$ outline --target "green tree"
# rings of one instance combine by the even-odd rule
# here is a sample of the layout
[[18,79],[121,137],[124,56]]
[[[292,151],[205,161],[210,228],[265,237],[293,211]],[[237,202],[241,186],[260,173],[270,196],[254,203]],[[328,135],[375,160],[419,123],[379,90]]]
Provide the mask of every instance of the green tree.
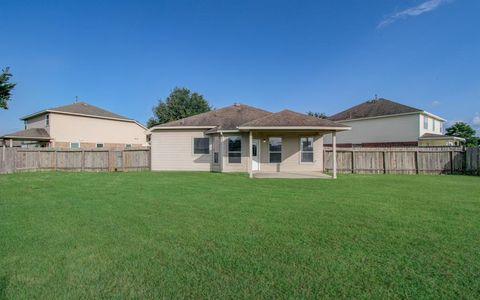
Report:
[[451,136],[460,137],[466,139],[465,145],[468,147],[474,147],[478,145],[478,138],[474,135],[476,135],[476,131],[469,125],[466,123],[462,122],[458,122],[446,129],[446,135]]
[[324,113],[315,112],[311,111],[309,111],[308,110],[307,115],[315,117],[322,119],[327,119],[327,115]]
[[202,95],[195,92],[192,93],[189,89],[185,88],[176,87],[165,100],[160,100],[157,106],[153,107],[153,112],[154,116],[148,120],[147,125],[149,128],[156,125],[180,119],[201,113],[207,112],[212,109],[207,100]]
[[8,67],[4,69],[3,69],[1,73],[0,74],[0,109],[8,109],[8,103],[11,99],[11,93],[14,88],[17,85],[14,83],[10,83],[9,81],[12,76],[13,75],[9,72],[9,68]]

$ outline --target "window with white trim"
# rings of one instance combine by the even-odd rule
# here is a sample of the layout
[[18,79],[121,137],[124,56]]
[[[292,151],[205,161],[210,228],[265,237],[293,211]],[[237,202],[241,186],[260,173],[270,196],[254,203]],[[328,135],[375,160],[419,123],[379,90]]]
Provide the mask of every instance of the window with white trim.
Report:
[[205,138],[194,138],[193,143],[194,141],[194,154],[209,154],[209,138],[207,137]]
[[436,129],[436,122],[433,118],[432,120],[432,130],[435,131]]
[[71,142],[70,144],[70,148],[73,149],[80,148],[80,143],[78,142]]
[[49,114],[46,114],[45,117],[45,126],[48,127],[49,127]]
[[103,148],[104,146],[104,144],[102,143],[97,143],[96,146],[96,148]]
[[302,137],[301,139],[300,137],[301,162],[304,163],[313,163],[314,159],[313,148],[314,138],[312,137]]
[[232,136],[228,138],[228,162],[231,163],[241,163],[241,155],[242,143],[241,136]]
[[282,161],[282,138],[280,137],[270,137],[269,140],[269,162],[272,163],[281,163]]
[[132,148],[132,144],[126,144],[125,147],[128,148]]
[[423,121],[423,125],[424,129],[428,129],[428,118],[427,116],[423,116],[424,120]]

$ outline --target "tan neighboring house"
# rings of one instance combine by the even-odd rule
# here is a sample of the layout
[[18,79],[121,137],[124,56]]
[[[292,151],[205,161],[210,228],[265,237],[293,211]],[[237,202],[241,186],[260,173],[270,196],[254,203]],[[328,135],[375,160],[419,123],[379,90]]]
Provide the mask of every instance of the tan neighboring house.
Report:
[[146,136],[147,128],[141,124],[134,120],[108,111],[84,102],[79,102],[68,105],[44,110],[21,118],[24,122],[24,130],[9,134],[0,137],[7,146],[36,147],[75,148],[118,148],[147,146]]
[[[463,138],[443,135],[445,119],[426,111],[401,104],[387,99],[380,98],[367,101],[358,105],[343,111],[328,118],[329,119],[350,126],[352,130],[339,134],[337,142],[339,146],[348,147],[380,147],[403,146],[458,146],[465,141]],[[331,139],[325,138],[325,144],[327,145],[332,143]]]
[[[231,106],[160,125],[151,128],[151,167],[153,171],[168,170],[233,172],[248,172],[252,177],[254,173],[267,172],[323,172],[323,136],[332,134],[335,141],[336,132],[350,130],[349,126],[287,110],[276,113],[241,104],[235,104]],[[337,170],[334,166],[334,177]]]

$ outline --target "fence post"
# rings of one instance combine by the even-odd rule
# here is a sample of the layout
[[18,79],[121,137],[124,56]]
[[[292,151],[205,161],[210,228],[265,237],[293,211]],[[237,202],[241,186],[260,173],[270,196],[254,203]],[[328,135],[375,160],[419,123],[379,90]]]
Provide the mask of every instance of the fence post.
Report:
[[454,158],[453,151],[450,151],[450,164],[451,174],[454,174]]
[[16,172],[16,158],[17,154],[16,156],[17,150],[15,148],[11,148],[13,151],[13,167],[12,171],[15,172]]
[[386,151],[383,151],[383,173],[386,174],[387,172],[386,156]]
[[477,175],[480,176],[480,148],[476,148],[477,158]]
[[123,149],[122,152],[122,169],[124,173],[127,170],[126,165],[126,149]]
[[41,169],[40,160],[40,153],[41,153],[39,149],[37,152],[37,170],[40,170]]
[[416,151],[415,154],[415,170],[416,174],[419,174],[419,151]]
[[83,149],[81,152],[81,171],[83,172],[85,168],[85,152]]
[[351,151],[352,158],[351,162],[352,168],[352,173],[355,174],[355,152],[353,151]]
[[57,150],[55,150],[54,153],[54,170],[57,171],[58,159]]

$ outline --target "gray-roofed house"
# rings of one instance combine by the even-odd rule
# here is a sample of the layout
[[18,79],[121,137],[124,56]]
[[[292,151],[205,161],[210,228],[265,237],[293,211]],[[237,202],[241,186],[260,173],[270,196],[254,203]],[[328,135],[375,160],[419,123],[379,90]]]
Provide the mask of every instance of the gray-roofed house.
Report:
[[[348,132],[344,132],[338,135],[337,142],[339,146],[348,147],[356,146],[361,147],[380,147],[403,146],[453,146],[460,145],[465,139],[443,135],[445,119],[421,109],[412,107],[382,98],[367,101],[336,114],[328,118],[329,119],[349,126],[353,129]],[[328,145],[332,143],[331,139],[325,138],[325,144]]]
[[[336,132],[350,130],[349,126],[340,124],[330,120],[322,119],[287,110],[276,113],[241,104],[234,105],[156,126],[150,129],[151,135],[151,162],[152,170],[189,170],[227,172],[248,172],[251,176],[259,176],[267,174],[313,174],[320,174],[323,170],[323,136],[332,134],[335,140]],[[334,176],[336,176],[336,167],[334,166]]]
[[0,139],[3,140],[4,145],[11,146],[34,147],[77,148],[111,148],[138,147],[147,145],[146,140],[146,135],[147,129],[141,124],[134,120],[111,112],[84,102],[76,102],[76,103],[44,110],[31,114],[20,119],[24,121],[24,130],[4,135]]

